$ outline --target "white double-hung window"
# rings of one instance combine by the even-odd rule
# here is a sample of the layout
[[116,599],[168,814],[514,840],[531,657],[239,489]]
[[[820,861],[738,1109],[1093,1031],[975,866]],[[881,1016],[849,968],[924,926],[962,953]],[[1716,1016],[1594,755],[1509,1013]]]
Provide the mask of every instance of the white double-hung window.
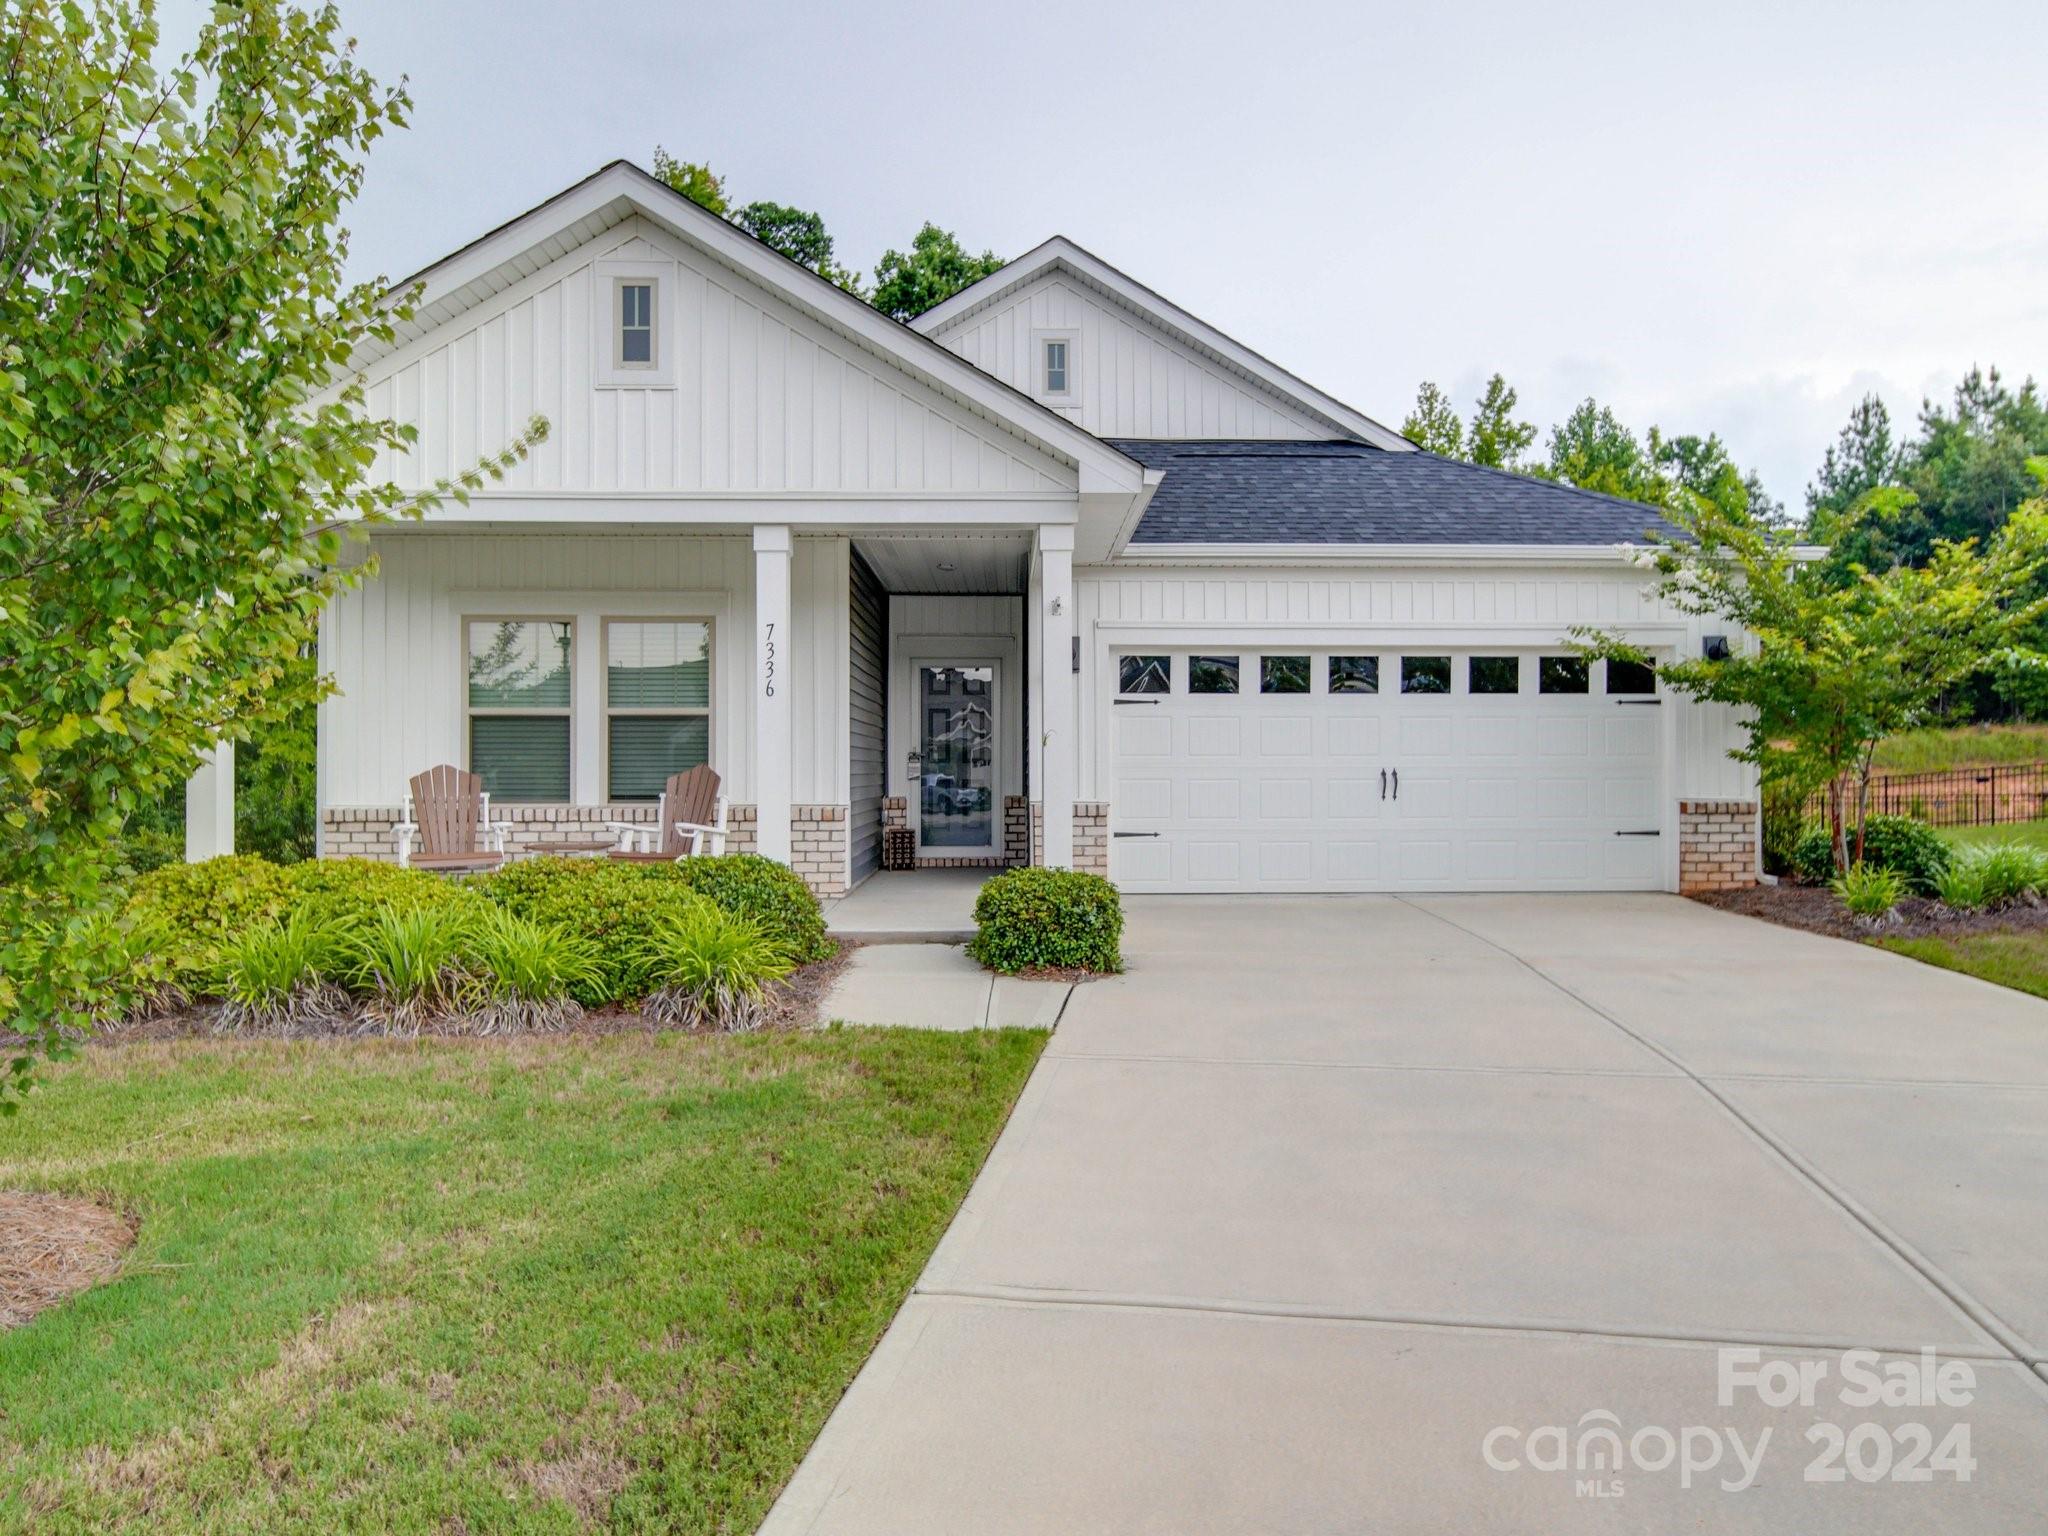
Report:
[[1070,330],[1042,330],[1034,333],[1036,353],[1031,387],[1036,397],[1050,404],[1072,404],[1078,399],[1076,391],[1079,356],[1078,333]]
[[656,799],[670,776],[709,761],[711,742],[711,627],[705,620],[632,619],[605,621],[604,687],[606,798],[611,801],[650,801]]
[[466,731],[469,768],[483,777],[486,790],[497,800],[516,802],[567,802],[571,794],[571,763],[574,621],[567,617],[484,617],[466,621]]

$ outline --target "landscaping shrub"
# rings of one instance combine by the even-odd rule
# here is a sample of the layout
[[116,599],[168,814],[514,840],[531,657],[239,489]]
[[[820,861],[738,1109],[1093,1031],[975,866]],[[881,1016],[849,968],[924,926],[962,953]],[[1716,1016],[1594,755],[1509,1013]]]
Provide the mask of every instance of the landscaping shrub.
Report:
[[209,991],[222,999],[221,1024],[228,1029],[292,1029],[329,1022],[346,1014],[351,1002],[333,978],[347,966],[334,934],[303,909],[281,920],[271,920],[247,929],[221,952]]
[[590,859],[544,858],[520,861],[475,882],[475,888],[510,914],[546,926],[559,927],[589,944],[593,964],[590,974],[570,987],[571,996],[587,1007],[640,998],[648,989],[645,941],[662,918],[675,916],[706,903],[682,879],[674,863],[639,864]]
[[689,858],[674,867],[686,884],[727,912],[753,921],[772,939],[781,944],[794,964],[808,964],[829,957],[834,951],[818,901],[797,873],[787,866],[753,853]]
[[[1905,816],[1873,815],[1866,820],[1863,863],[1873,868],[1895,871],[1902,876],[1906,889],[1914,894],[1935,895],[1939,878],[1952,860],[1952,850],[1933,828]],[[1829,883],[1835,874],[1830,834],[1824,823],[1807,827],[1792,852],[1792,868],[1804,880],[1814,884]]]
[[1940,881],[1936,892],[1944,904],[1961,909],[2006,906],[2038,894],[2048,883],[2048,851],[2018,843],[1977,845],[1958,854]]
[[227,855],[192,864],[171,863],[137,877],[127,905],[131,917],[159,924],[173,946],[169,959],[181,970],[203,970],[213,963],[214,955],[245,932],[283,915],[290,903],[290,887],[282,869],[255,855]]
[[394,1033],[416,1033],[427,1018],[438,1013],[458,1011],[465,999],[467,976],[463,961],[473,915],[453,906],[383,909],[358,932],[337,935],[339,968],[355,990],[369,994],[368,1016]]
[[1120,942],[1122,919],[1118,890],[1107,880],[1094,874],[1045,868],[1021,868],[996,875],[981,888],[974,911],[978,932],[969,954],[996,971],[1013,972],[1036,967],[1113,972],[1121,971]]
[[489,905],[470,884],[430,872],[405,868],[386,861],[354,858],[304,861],[279,870],[288,891],[291,911],[308,913],[319,925],[344,933],[373,921],[381,910],[447,906],[475,912]]
[[1794,871],[1794,854],[1805,828],[1804,818],[1806,797],[1797,787],[1768,782],[1763,789],[1761,807],[1762,856],[1764,872],[1780,876]]
[[662,915],[642,943],[644,970],[651,987],[644,1010],[662,1023],[705,1024],[724,1031],[743,1031],[757,1026],[768,985],[785,977],[793,967],[787,949],[751,918],[736,915],[709,901],[700,901],[679,912]]
[[589,981],[596,971],[596,956],[589,942],[561,926],[536,923],[486,903],[479,911],[466,917],[463,950],[470,974],[465,1011],[479,1033],[493,1033],[503,1030],[559,1029],[582,1013],[572,989]]
[[1860,863],[1831,883],[1831,888],[1851,913],[1868,922],[1877,922],[1889,916],[1905,893],[1905,879],[1900,871]]

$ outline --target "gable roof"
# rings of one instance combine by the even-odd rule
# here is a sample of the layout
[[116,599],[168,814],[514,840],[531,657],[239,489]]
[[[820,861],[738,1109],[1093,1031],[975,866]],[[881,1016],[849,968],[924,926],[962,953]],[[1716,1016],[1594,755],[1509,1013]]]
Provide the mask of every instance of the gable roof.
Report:
[[1149,468],[1166,472],[1131,541],[1133,549],[1146,544],[1513,545],[1595,546],[1644,543],[1652,531],[1674,536],[1678,531],[1648,505],[1418,451],[1388,452],[1351,442],[1118,440],[1116,446]]
[[399,325],[393,343],[364,346],[350,362],[358,368],[435,328],[637,214],[773,292],[814,320],[1028,442],[1080,467],[1083,489],[1136,493],[1142,481],[1138,464],[1064,416],[972,366],[939,343],[885,314],[686,197],[630,161],[617,160],[392,286],[391,294],[420,288],[413,317]]
[[1159,330],[1219,362],[1329,425],[1334,435],[1346,435],[1390,452],[1412,451],[1413,445],[1393,430],[1318,389],[1195,316],[1063,236],[1055,236],[911,321],[912,327],[935,337],[1051,270],[1062,271],[1143,317]]

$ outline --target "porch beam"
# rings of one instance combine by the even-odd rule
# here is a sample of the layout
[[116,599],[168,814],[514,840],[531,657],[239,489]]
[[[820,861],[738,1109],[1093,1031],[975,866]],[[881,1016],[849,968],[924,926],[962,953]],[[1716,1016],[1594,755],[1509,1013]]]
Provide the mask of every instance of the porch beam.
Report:
[[756,525],[753,530],[755,561],[755,655],[754,670],[756,745],[754,771],[757,814],[756,847],[759,854],[786,864],[791,861],[792,770],[793,740],[791,700],[794,650],[791,634],[791,585],[792,533],[787,525]]
[[1039,607],[1033,616],[1040,642],[1043,720],[1032,723],[1041,744],[1044,864],[1055,869],[1073,867],[1073,812],[1078,760],[1072,645],[1075,619],[1072,572],[1075,535],[1071,525],[1040,525],[1035,538],[1039,578]]
[[202,758],[199,767],[187,782],[185,801],[185,861],[193,863],[234,852],[234,743],[224,739]]

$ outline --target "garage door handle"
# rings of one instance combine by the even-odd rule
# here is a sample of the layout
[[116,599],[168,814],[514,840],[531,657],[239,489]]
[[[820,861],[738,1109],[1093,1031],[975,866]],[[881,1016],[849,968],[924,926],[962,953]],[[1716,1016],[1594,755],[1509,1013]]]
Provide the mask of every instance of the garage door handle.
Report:
[[1383,801],[1387,798],[1388,786],[1388,779],[1387,770],[1383,769],[1380,771],[1381,791],[1381,797]]
[[1398,801],[1399,795],[1399,777],[1398,770],[1392,770],[1392,787],[1394,800]]
[[1615,835],[1621,837],[1661,837],[1661,831],[1656,829],[1648,830],[1618,830]]
[[1161,834],[1156,831],[1114,831],[1111,835],[1115,838],[1158,838]]

